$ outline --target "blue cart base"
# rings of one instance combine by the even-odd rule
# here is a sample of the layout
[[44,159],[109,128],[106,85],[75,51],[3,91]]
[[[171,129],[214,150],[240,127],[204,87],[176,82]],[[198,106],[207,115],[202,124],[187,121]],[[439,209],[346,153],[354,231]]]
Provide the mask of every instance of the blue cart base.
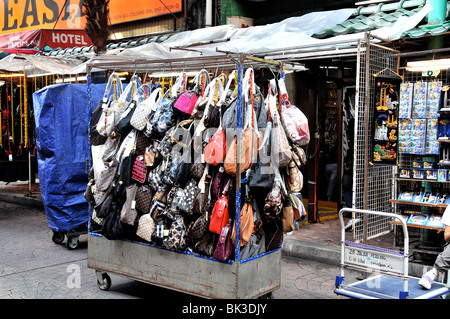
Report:
[[425,290],[418,284],[419,278],[409,277],[408,282],[408,287],[409,291],[403,293],[404,287],[404,279],[383,275],[378,275],[344,286],[335,289],[334,293],[341,295],[354,298],[363,299],[403,299],[406,297],[412,299],[433,299],[450,292],[449,287],[444,284],[435,282],[430,290]]

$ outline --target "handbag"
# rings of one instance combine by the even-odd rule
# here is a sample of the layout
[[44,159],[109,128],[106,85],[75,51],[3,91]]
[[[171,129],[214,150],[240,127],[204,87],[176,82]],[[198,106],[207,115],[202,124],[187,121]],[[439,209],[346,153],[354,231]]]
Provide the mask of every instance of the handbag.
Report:
[[143,185],[139,187],[138,188],[135,196],[136,204],[136,208],[139,212],[144,213],[144,214],[149,212],[151,204],[153,197],[153,193],[152,189],[148,186],[147,185]]
[[119,162],[113,158],[111,162],[107,163],[104,164],[104,168],[101,172],[99,177],[98,177],[96,181],[97,190],[105,192],[112,183],[116,175],[119,164]]
[[129,185],[126,189],[126,199],[122,207],[120,215],[120,221],[126,224],[133,226],[134,222],[138,215],[138,213],[135,207],[136,205],[135,197],[137,189],[137,185],[135,184],[131,184],[133,185]]
[[271,116],[273,126],[271,132],[271,156],[273,165],[277,168],[287,167],[292,158],[291,149],[285,133],[281,123],[280,117],[278,112],[276,108],[276,97],[272,94],[272,90],[269,90],[269,94],[266,100],[266,103]]
[[195,179],[191,179],[187,184],[184,189],[181,197],[179,207],[180,211],[185,213],[189,215],[193,214],[192,208],[196,192],[198,188],[198,183]]
[[112,101],[107,108],[104,108],[97,125],[96,128],[99,133],[105,135],[110,136],[112,129],[115,125],[117,120],[119,119],[121,115],[127,108],[129,104],[126,100],[133,87],[134,88],[139,86],[139,82],[137,78],[133,78],[130,82],[122,93],[117,101]]
[[143,159],[143,155],[138,155],[135,159],[133,165],[131,174],[131,178],[139,183],[144,183],[147,179],[147,167],[144,162]]
[[[246,200],[241,210],[240,215],[240,247],[244,246],[248,242],[253,231],[254,225],[254,211],[252,206],[252,202],[250,200]],[[231,240],[234,246],[235,245],[236,233],[236,224],[234,223],[231,235]]]
[[173,109],[174,113],[182,118],[189,118],[193,113],[196,104],[198,99],[198,95],[194,92],[184,92],[179,95],[176,99],[173,104]]
[[[241,166],[240,169],[240,173],[242,173],[246,170],[251,167],[252,163],[256,162],[256,158],[258,145],[258,138],[256,133],[252,127],[248,127],[242,132],[241,153],[240,151],[241,156],[239,160]],[[226,172],[232,176],[236,176],[237,170],[238,159],[237,158],[237,137],[234,137],[234,139],[227,151],[224,163],[224,167]]]
[[294,105],[287,105],[282,107],[281,114],[282,122],[287,135],[292,142],[300,146],[309,144],[310,139],[310,133],[308,124],[308,120],[304,113]]
[[209,226],[209,230],[213,233],[220,234],[221,230],[228,222],[229,217],[228,206],[228,196],[224,195],[223,195],[215,202],[214,207],[212,212]]
[[267,220],[271,221],[275,221],[279,218],[282,211],[282,198],[281,181],[276,178],[274,184],[272,188],[265,198],[265,203],[263,211],[264,215],[263,215]]
[[233,252],[234,246],[230,238],[231,236],[231,225],[229,224],[225,226],[224,226],[221,231],[219,237],[218,242],[213,254],[213,258],[224,262],[230,258]]
[[204,156],[205,162],[211,165],[216,166],[223,163],[225,158],[226,150],[226,142],[225,131],[220,126],[210,140],[206,146],[205,145]]
[[148,212],[147,214],[143,214],[139,219],[138,226],[136,233],[136,235],[145,240],[149,242],[151,241],[151,237],[152,235],[155,231],[156,227],[155,222]]
[[254,198],[252,201],[252,207],[254,208],[253,221],[253,229],[248,241],[240,250],[240,254],[241,260],[244,260],[261,254],[266,252],[266,238],[262,220],[257,201]]
[[167,249],[170,249],[180,251],[184,250],[186,247],[185,237],[186,227],[184,221],[183,215],[176,214],[171,224],[167,238],[164,239],[163,244]]
[[[102,99],[92,113],[90,121],[90,131],[89,137],[91,145],[95,146],[104,144],[108,138],[105,134],[101,134],[96,128],[99,123],[101,117],[104,109],[108,108],[112,101],[111,97],[120,96],[123,91],[122,83],[120,78],[117,73],[113,72],[110,76],[108,80],[106,88]],[[115,89],[114,90],[114,95],[110,96],[111,88]]]
[[290,192],[292,192],[297,193],[301,191],[303,187],[303,176],[299,169],[298,168],[295,162],[292,160],[289,164],[287,170],[286,168],[287,177],[288,175],[287,181],[287,185]]
[[136,106],[136,109],[129,123],[136,129],[140,131],[144,130],[147,124],[147,121],[151,118],[151,114],[155,112],[158,104],[159,104],[162,98],[162,88],[157,88],[152,91],[148,98],[143,101]]
[[198,241],[196,243],[194,246],[194,250],[207,257],[212,257],[214,252],[214,234],[210,232],[206,232],[204,236]]
[[281,220],[282,230],[285,232],[290,232],[294,230],[294,224],[293,226],[294,220],[294,213],[293,206],[291,202],[291,199],[289,197],[284,200],[283,207],[283,211]]
[[112,203],[109,213],[105,219],[101,229],[99,233],[109,240],[113,240],[122,239],[125,237],[125,231],[123,226],[120,220],[120,215],[121,215],[116,203]]

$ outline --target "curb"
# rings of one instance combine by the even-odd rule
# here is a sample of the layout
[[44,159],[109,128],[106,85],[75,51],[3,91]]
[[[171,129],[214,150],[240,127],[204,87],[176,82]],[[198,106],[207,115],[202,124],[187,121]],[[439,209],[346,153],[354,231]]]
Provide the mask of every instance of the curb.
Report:
[[339,266],[340,264],[341,252],[339,247],[332,246],[313,242],[287,238],[285,237],[283,241],[282,248],[282,253],[287,256],[302,258],[330,264]]
[[11,203],[15,204],[20,205],[37,208],[44,209],[43,201],[35,198],[24,196],[26,195],[18,195],[4,194],[0,193],[0,201]]

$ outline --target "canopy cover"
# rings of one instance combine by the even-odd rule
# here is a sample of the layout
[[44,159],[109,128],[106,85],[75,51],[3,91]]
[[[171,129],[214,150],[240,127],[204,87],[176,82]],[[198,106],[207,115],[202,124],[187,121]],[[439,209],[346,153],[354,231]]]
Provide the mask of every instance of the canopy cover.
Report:
[[[65,232],[87,223],[89,216],[89,208],[84,196],[88,180],[88,175],[86,171],[86,161],[90,155],[89,141],[87,133],[88,121],[87,109],[88,101],[87,84],[58,84],[45,87],[33,94],[33,100],[36,129],[36,140],[40,188],[49,225],[52,230],[59,232]],[[91,94],[93,108],[102,99],[107,84],[91,84]]]

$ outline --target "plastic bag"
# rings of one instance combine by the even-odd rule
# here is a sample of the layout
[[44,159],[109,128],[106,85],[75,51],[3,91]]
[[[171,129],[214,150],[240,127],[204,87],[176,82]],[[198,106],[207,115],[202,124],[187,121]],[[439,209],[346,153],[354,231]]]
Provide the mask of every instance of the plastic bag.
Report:
[[310,140],[310,133],[308,124],[308,120],[304,113],[294,105],[287,105],[281,112],[282,121],[287,135],[292,142],[300,146],[308,144]]

